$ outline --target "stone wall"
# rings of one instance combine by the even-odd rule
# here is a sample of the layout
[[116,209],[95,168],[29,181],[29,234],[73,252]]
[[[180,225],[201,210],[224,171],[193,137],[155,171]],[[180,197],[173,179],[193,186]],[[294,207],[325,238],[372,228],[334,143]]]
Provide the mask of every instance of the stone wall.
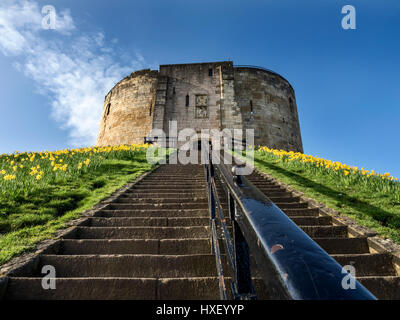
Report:
[[295,96],[294,91],[290,84],[283,78],[277,74],[261,69],[246,67],[237,67],[235,70],[235,86],[236,100],[241,109],[243,121],[243,129],[254,129],[255,135],[255,145],[264,145],[272,148],[290,150],[302,152],[303,150]]
[[241,109],[237,102],[237,95],[235,91],[235,87],[234,68],[232,63],[228,65],[222,65],[219,70],[219,75],[220,79],[219,84],[219,88],[215,91],[220,93],[220,99],[219,104],[221,107],[221,129],[242,129],[243,125]]
[[133,73],[118,83],[108,94],[105,99],[97,143],[98,146],[126,144],[139,143],[143,143],[144,137],[148,135],[152,127],[155,98],[158,80],[158,71],[142,70]]
[[168,77],[168,85],[164,115],[164,130],[168,132],[168,125],[171,120],[177,121],[178,131],[185,128],[193,128],[197,133],[202,129],[220,128],[220,108],[219,103],[220,99],[219,86],[219,74],[217,68],[221,65],[228,64],[226,63],[206,63],[194,64],[164,65],[160,66],[160,75]]
[[303,151],[294,90],[286,80],[277,74],[259,68],[247,67],[234,67],[231,61],[224,62],[166,65],[160,65],[160,72],[147,70],[138,71],[123,79],[110,91],[105,100],[97,144],[102,146],[123,144],[140,143],[150,134],[152,128],[163,129],[167,136],[174,139],[176,134],[169,131],[169,121],[177,121],[177,131],[189,127],[200,133],[202,129],[255,129],[255,145],[264,145],[274,148],[298,151]]

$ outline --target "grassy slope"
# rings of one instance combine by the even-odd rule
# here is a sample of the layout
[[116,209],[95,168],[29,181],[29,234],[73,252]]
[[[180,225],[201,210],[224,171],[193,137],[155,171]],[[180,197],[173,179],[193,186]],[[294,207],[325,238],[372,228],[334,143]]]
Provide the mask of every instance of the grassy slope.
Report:
[[[66,222],[78,217],[83,211],[87,210],[125,184],[132,181],[138,176],[152,168],[146,161],[145,153],[136,153],[133,160],[106,159],[96,169],[85,173],[80,176],[58,182],[52,185],[48,185],[17,200],[4,198],[0,199],[0,227],[2,231],[0,238],[0,264],[4,264],[15,256],[34,248],[37,243],[42,240],[52,238],[56,231],[64,227]],[[11,210],[12,214],[4,215],[4,210]]]
[[320,176],[299,168],[293,168],[280,162],[255,152],[255,166],[262,171],[270,174],[283,182],[288,184],[300,191],[304,192],[306,196],[313,198],[323,203],[328,207],[336,210],[344,215],[352,218],[362,225],[369,227],[378,232],[381,236],[390,238],[395,242],[400,244],[400,226],[394,225],[388,225],[382,222],[382,217],[400,217],[400,203],[390,194],[383,192],[370,192],[361,189],[356,185],[347,185],[328,175]]

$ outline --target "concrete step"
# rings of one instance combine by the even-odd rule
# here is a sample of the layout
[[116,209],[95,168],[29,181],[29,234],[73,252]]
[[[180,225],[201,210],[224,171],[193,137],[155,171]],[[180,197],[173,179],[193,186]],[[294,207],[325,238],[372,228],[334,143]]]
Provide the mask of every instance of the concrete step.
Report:
[[154,171],[151,176],[157,176],[176,177],[191,177],[204,178],[205,174],[204,167],[202,167],[200,171],[198,170],[189,170],[185,171],[175,169],[175,170],[158,171]]
[[306,217],[299,216],[295,217],[291,217],[291,220],[300,226],[316,226],[320,225],[323,226],[332,225],[332,219],[330,216],[310,217]]
[[267,197],[272,198],[272,197],[277,198],[285,198],[292,197],[292,193],[291,192],[281,191],[275,191],[273,190],[266,193]]
[[369,248],[367,238],[314,238],[313,240],[317,242],[322,248],[330,254],[354,254],[369,253]]
[[154,198],[139,198],[125,197],[121,197],[115,200],[113,203],[134,204],[150,204],[154,205],[159,204],[169,204],[178,203],[182,205],[182,204],[191,203],[197,203],[208,204],[208,199],[203,196],[201,197],[183,197],[181,198],[177,197],[173,198],[169,198],[159,197],[158,195],[154,195]]
[[247,175],[246,178],[253,182],[260,183],[274,183],[274,181],[261,177],[256,177],[256,178],[252,176]]
[[125,195],[130,196],[136,194],[169,194],[173,192],[176,194],[183,194],[181,195],[189,194],[193,194],[202,195],[206,192],[206,188],[173,188],[175,189],[167,188],[149,188],[145,187],[147,188],[133,188],[124,193]]
[[42,278],[14,278],[10,279],[6,299],[9,300],[153,300],[158,299],[165,300],[169,299],[176,300],[219,300],[219,294],[218,277],[176,278],[82,278],[63,278],[57,277],[56,284],[56,290],[43,290],[41,283]]
[[202,190],[205,190],[205,186],[191,185],[183,186],[185,185],[173,186],[169,185],[153,184],[147,185],[149,184],[137,184],[132,187],[131,190],[142,190],[149,189],[154,191],[152,192],[159,192],[159,190],[170,190],[168,191],[175,190],[184,190],[194,192]]
[[151,210],[168,209],[177,209],[175,210],[184,209],[208,209],[208,202],[190,203],[182,203],[176,202],[174,203],[141,203],[143,204],[138,203],[134,204],[114,203],[110,203],[110,209],[119,210],[143,210],[147,209]]
[[358,281],[362,284],[375,295],[378,299],[383,300],[400,300],[400,276],[383,276],[379,277],[375,276],[371,276],[369,277],[356,277]]
[[65,278],[68,277],[117,277],[140,278],[163,278],[202,277],[216,276],[215,256],[211,254],[177,255],[146,255],[140,254],[136,255],[41,255],[38,271],[45,265],[53,265],[57,271],[57,277]]
[[145,185],[152,186],[175,186],[179,187],[194,186],[199,187],[206,186],[206,182],[205,181],[193,183],[192,182],[178,181],[160,181],[156,180],[152,181],[143,180],[137,184],[138,187],[145,186]]
[[[149,175],[145,178],[150,177],[159,176],[163,175],[173,177],[177,177],[175,176],[182,177],[180,176],[185,177],[193,178],[194,176],[199,177],[201,178],[205,176],[205,173],[203,165],[201,169],[202,170],[195,170],[191,172],[176,170],[174,171],[175,170],[170,171],[155,170]],[[176,171],[176,175],[175,172],[175,171]]]
[[158,170],[154,171],[152,175],[150,176],[169,176],[173,178],[174,177],[189,177],[194,178],[192,177],[200,178],[204,178],[205,174],[204,167],[202,166],[200,170],[177,170],[179,169],[171,170],[163,170],[165,171]]
[[200,173],[204,173],[204,169],[203,165],[199,164],[189,164],[185,165],[179,164],[166,164],[156,170],[155,173],[163,173],[168,172],[172,174],[177,173],[185,172],[186,173],[194,173],[198,174]]
[[251,176],[246,176],[246,178],[250,180],[253,184],[256,183],[269,183],[273,184],[275,183],[271,180],[266,179],[261,177],[262,178],[255,178]]
[[198,181],[203,182],[205,181],[205,177],[204,174],[200,176],[184,175],[179,176],[173,175],[163,175],[154,173],[144,178],[142,181],[159,181],[160,177],[161,179],[162,177],[163,181],[169,180],[167,181],[185,181],[194,182]]
[[293,196],[285,197],[277,197],[269,196],[267,197],[277,205],[279,206],[280,203],[299,203],[300,199],[299,197],[291,197]]
[[142,192],[138,190],[139,191],[137,191],[133,193],[126,193],[122,195],[122,198],[129,198],[133,199],[138,198],[165,198],[163,199],[169,198],[182,199],[189,198],[193,198],[206,197],[206,190],[202,190],[202,192],[195,193],[191,192],[181,193],[171,192],[171,189],[169,193],[165,192],[163,193],[151,192]]
[[319,214],[319,210],[317,207],[316,209],[312,208],[288,208],[283,210],[285,214],[289,216],[290,217],[303,217],[307,216],[312,217],[317,217]]
[[148,184],[152,184],[172,185],[197,185],[202,186],[206,184],[206,183],[205,179],[197,180],[182,179],[178,180],[177,179],[171,180],[164,179],[163,177],[156,177],[153,179],[145,179],[138,183],[138,185]]
[[308,208],[308,204],[306,203],[275,203],[277,206],[283,210],[285,209],[304,208]]
[[160,227],[199,226],[205,226],[209,225],[210,219],[206,217],[202,218],[198,217],[182,217],[178,218],[164,217],[125,217],[103,218],[93,217],[95,218],[90,218],[90,222],[89,226],[96,227],[122,227],[143,226]]
[[107,254],[152,254],[171,255],[202,254],[211,254],[211,242],[209,238],[197,239],[187,238],[189,239],[131,239],[127,240],[115,239],[108,240],[102,239],[91,239],[83,240],[65,239],[61,241],[60,250],[58,254],[67,255]]
[[77,238],[84,239],[174,239],[183,238],[205,238],[209,237],[209,228],[200,226],[196,227],[77,227]]
[[347,227],[345,226],[300,226],[300,228],[312,238],[322,238],[333,237],[344,238],[348,236]]
[[347,265],[353,265],[356,270],[356,276],[396,276],[397,274],[395,270],[392,261],[392,257],[388,254],[380,253],[376,253],[372,254],[371,253],[367,254],[343,254],[337,255],[335,254],[331,256],[342,266]]
[[254,181],[252,180],[259,181],[269,181],[273,182],[268,178],[263,176],[255,172],[251,173],[251,174],[246,176],[249,180]]
[[269,193],[280,192],[284,192],[284,190],[278,187],[263,188],[259,188],[258,186],[258,189],[264,193],[267,197],[271,194]]
[[263,181],[256,181],[250,180],[252,184],[253,184],[258,187],[259,186],[276,186],[277,184],[273,182]]
[[166,179],[162,177],[154,177],[151,179],[145,179],[138,183],[139,185],[148,183],[149,184],[156,184],[160,183],[168,185],[168,184],[172,184],[197,185],[205,185],[207,180],[203,179],[194,180],[192,179]]
[[158,176],[162,176],[174,178],[177,177],[181,177],[200,178],[204,178],[205,174],[204,168],[203,166],[201,170],[195,170],[190,172],[177,170],[167,170],[162,171],[160,170],[156,170],[150,175],[147,177]]
[[164,181],[186,181],[205,182],[205,175],[203,174],[194,176],[190,174],[175,175],[169,174],[159,174],[153,173],[155,174],[150,175],[143,179],[143,180],[150,181],[161,179]]
[[[8,285],[9,289],[6,296],[6,300],[219,300],[219,282],[217,277],[166,278],[57,278],[56,282],[57,290],[43,290],[41,283],[42,278],[25,278],[11,278]],[[259,301],[269,298],[264,284],[261,279],[257,278],[253,280]],[[227,284],[230,282],[230,277],[225,278]],[[232,299],[230,295],[230,290],[228,289],[229,298]]]
[[97,217],[106,217],[110,218],[115,217],[209,217],[208,207],[203,209],[169,209],[139,210],[102,210],[97,213]]

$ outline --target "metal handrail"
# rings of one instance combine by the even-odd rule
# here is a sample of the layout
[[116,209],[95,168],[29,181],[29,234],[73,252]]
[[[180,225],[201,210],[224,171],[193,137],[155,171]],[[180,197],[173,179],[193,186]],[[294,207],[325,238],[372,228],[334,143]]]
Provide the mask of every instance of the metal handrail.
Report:
[[[215,210],[215,193],[214,193],[211,181],[213,175],[211,166],[205,163],[204,169],[207,183],[206,186],[207,196],[209,204],[210,220],[211,238],[212,248],[212,252],[215,256],[216,260],[217,271],[219,282],[220,296],[221,300],[227,300],[228,296],[225,284],[224,273],[222,263],[222,257],[219,245],[218,235],[217,230]],[[202,150],[204,150],[204,146],[202,146]]]
[[[222,157],[218,164],[212,165],[210,153],[208,157],[210,163],[205,165],[207,176],[207,189],[211,215],[210,222],[212,233],[213,252],[216,256],[217,267],[220,283],[221,299],[226,299],[227,295],[216,229],[217,221],[222,225],[224,243],[232,276],[232,291],[234,299],[255,299],[256,297],[252,283],[249,261],[249,250],[255,259],[258,269],[272,299],[299,299],[336,300],[372,300],[376,299],[365,287],[353,278],[355,289],[346,289],[342,284],[344,277],[352,277],[347,272],[343,272],[343,268],[244,176],[236,177],[232,174],[232,167],[223,163]],[[229,209],[233,232],[233,237],[229,234],[221,205],[219,201],[215,184],[215,176],[218,177],[228,195]],[[202,152],[206,152],[207,146],[203,144]]]
[[226,286],[222,261],[223,261],[219,245],[217,229],[217,224],[221,226],[222,232],[223,242],[228,259],[229,270],[232,280],[231,287],[233,298],[237,300],[245,300],[256,299],[255,291],[251,282],[250,259],[248,248],[243,236],[233,220],[232,214],[230,218],[232,222],[233,238],[230,234],[222,205],[219,199],[215,179],[215,172],[211,160],[209,149],[212,146],[201,140],[202,160],[206,160],[205,167],[205,172],[207,184],[207,194],[209,205],[211,235],[212,251],[215,256],[218,276],[221,300],[227,300],[228,295]]

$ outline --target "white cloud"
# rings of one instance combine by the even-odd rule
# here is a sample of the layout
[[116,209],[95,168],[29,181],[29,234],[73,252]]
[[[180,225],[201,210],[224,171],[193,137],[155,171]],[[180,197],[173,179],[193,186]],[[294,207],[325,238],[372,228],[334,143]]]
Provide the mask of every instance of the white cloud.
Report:
[[46,32],[53,32],[53,30],[42,30],[41,25],[42,18],[41,9],[34,0],[21,0],[17,1],[1,0],[5,2],[0,5],[0,50],[4,55],[13,56],[19,59],[14,65],[37,83],[40,92],[50,96],[52,100],[52,116],[60,123],[62,127],[69,130],[72,145],[76,146],[91,145],[95,143],[105,94],[125,75],[136,69],[144,67],[146,63],[141,55],[137,54],[130,66],[122,66],[118,63],[113,49],[105,44],[105,38],[103,33],[87,34],[83,35],[78,33],[69,11],[64,11],[57,15],[57,26],[55,31],[61,34],[56,40],[46,40]]

